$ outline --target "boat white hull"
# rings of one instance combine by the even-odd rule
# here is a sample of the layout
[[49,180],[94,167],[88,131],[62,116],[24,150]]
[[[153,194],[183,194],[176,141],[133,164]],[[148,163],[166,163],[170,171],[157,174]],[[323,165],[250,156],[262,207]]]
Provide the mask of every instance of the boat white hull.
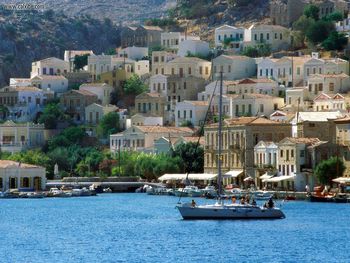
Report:
[[280,219],[285,218],[284,213],[280,209],[276,208],[264,208],[256,206],[246,205],[240,205],[236,204],[232,205],[223,205],[219,204],[211,205],[196,206],[194,207],[189,204],[185,204],[181,205],[176,206],[184,219]]

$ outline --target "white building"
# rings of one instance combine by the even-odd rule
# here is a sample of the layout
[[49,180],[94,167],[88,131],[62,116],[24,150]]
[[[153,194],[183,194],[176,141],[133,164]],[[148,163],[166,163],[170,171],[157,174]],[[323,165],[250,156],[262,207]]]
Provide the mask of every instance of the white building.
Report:
[[350,30],[350,18],[349,16],[345,18],[341,21],[336,22],[335,26],[337,31],[340,32],[344,33],[348,33]]
[[272,51],[282,50],[286,50],[290,46],[291,42],[290,32],[287,28],[277,25],[267,25],[261,24],[263,25],[253,25],[246,29],[244,35],[244,46],[255,46],[262,43],[270,45]]
[[185,33],[179,32],[162,32],[161,35],[161,46],[172,49],[178,49],[181,42],[185,41],[186,40],[199,40],[201,39],[197,36],[187,35]]
[[261,168],[266,167],[278,167],[278,146],[276,143],[268,141],[259,141],[257,145],[254,148],[254,165]]
[[45,144],[44,128],[44,124],[37,124],[26,122],[28,123],[16,123],[12,121],[6,121],[0,125],[0,150],[3,152],[12,152],[10,153],[19,152],[31,148],[36,148],[41,147]]
[[133,46],[131,47],[127,47],[123,49],[118,50],[117,55],[118,57],[123,58],[128,58],[134,60],[141,60],[147,57],[148,57],[148,48],[146,47],[137,47]]
[[230,101],[229,116],[233,118],[235,117],[248,116],[262,116],[260,115],[268,116],[277,110],[284,106],[284,99],[279,97],[269,96],[271,95],[257,94],[240,94],[238,95],[226,95]]
[[44,167],[18,162],[7,160],[0,160],[0,191],[4,192],[8,190],[15,189],[22,191],[41,191],[45,190],[46,184],[46,170]]
[[65,50],[64,55],[64,61],[70,62],[69,63],[70,67],[70,71],[73,71],[74,69],[74,65],[75,57],[77,56],[90,55],[94,54],[92,50]]
[[119,109],[114,105],[106,105],[104,106],[100,104],[94,103],[91,104],[85,107],[85,120],[86,124],[92,125],[96,125],[99,124],[100,120],[107,114],[111,112],[115,112]]
[[42,112],[43,108],[47,101],[49,97],[52,97],[52,93],[47,93],[42,90],[35,87],[12,87],[11,86],[0,89],[0,105],[6,106],[7,110],[8,108],[7,119],[14,120],[20,122],[25,122],[34,120],[35,117],[37,117],[37,113]]
[[178,127],[187,122],[189,122],[194,126],[201,126],[205,120],[205,117],[208,110],[208,105],[210,104],[206,101],[190,101],[184,100],[186,101],[179,102],[176,104],[175,111],[175,123],[176,127]]
[[349,91],[350,89],[350,77],[347,75],[343,73],[339,74],[315,74],[309,75],[307,82],[308,89],[310,98],[314,98],[318,95],[322,93],[331,94],[341,93],[345,93]]
[[111,94],[114,91],[113,87],[105,83],[88,83],[86,84],[82,84],[79,88],[79,90],[86,91],[88,91],[96,95],[97,95],[98,99],[103,106],[110,104]]
[[163,126],[163,117],[156,116],[150,115],[152,114],[137,113],[131,117],[131,125],[138,126],[157,126],[155,125]]
[[235,56],[221,55],[212,60],[213,66],[213,75],[214,79],[220,79],[220,72],[223,72],[223,80],[234,80],[252,77],[256,75],[256,64],[254,59],[249,57],[243,56]]
[[338,93],[334,95],[328,95],[324,93],[320,93],[313,101],[313,110],[316,111],[338,111],[338,110],[345,113],[346,109],[345,97]]
[[9,82],[9,86],[19,87],[23,87],[32,86],[32,83],[30,78],[10,78]]
[[70,66],[68,61],[65,61],[54,57],[50,57],[42,60],[36,61],[32,63],[31,78],[32,78],[38,75],[58,75],[69,72],[70,70]]
[[56,94],[60,94],[66,92],[68,89],[68,81],[64,76],[60,75],[50,76],[52,75],[38,75],[32,78],[31,79],[31,84],[36,87],[43,90],[44,91],[51,91],[55,93]]
[[209,43],[204,41],[198,40],[184,40],[179,44],[179,48],[177,54],[178,56],[183,57],[187,56],[188,55],[194,55],[207,56],[210,52]]
[[[231,49],[235,51],[241,51],[243,48],[244,33],[245,29],[241,27],[236,27],[227,25],[223,25],[215,29],[215,46],[217,47],[221,47]],[[230,43],[229,45],[225,45],[225,41],[229,41],[225,39],[230,39]]]
[[112,153],[116,153],[120,150],[127,150],[144,151],[153,152],[154,141],[162,137],[170,137],[193,136],[193,130],[189,128],[185,127],[175,127],[153,126],[131,126],[131,127],[120,133],[110,135],[110,149]]
[[259,78],[269,78],[275,80],[279,83],[289,87],[292,86],[293,78],[293,60],[287,57],[284,57],[280,59],[266,58],[261,59],[257,64],[258,79]]

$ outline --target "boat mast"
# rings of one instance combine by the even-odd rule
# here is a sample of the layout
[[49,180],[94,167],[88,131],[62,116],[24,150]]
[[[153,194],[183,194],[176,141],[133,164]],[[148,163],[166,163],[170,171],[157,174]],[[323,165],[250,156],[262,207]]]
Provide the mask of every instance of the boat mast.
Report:
[[220,75],[220,82],[219,101],[219,115],[218,134],[218,177],[217,181],[218,185],[218,194],[219,198],[220,198],[222,191],[222,177],[221,171],[222,151],[222,102],[223,82],[223,73],[221,70]]

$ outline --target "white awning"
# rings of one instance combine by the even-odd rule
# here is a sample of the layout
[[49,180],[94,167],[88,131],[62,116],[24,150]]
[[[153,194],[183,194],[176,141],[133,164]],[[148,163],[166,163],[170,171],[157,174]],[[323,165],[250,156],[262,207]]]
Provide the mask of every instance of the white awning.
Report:
[[265,174],[259,177],[259,179],[263,180],[272,178],[273,176],[266,173]]
[[291,175],[289,176],[281,176],[273,177],[268,179],[264,179],[263,182],[280,182],[286,180],[293,180],[295,177],[295,175]]
[[253,179],[253,178],[249,176],[243,179],[245,180],[242,180],[246,182],[247,181],[252,181]]
[[232,170],[230,171],[226,173],[225,173],[223,177],[226,178],[231,178],[229,177],[234,178],[236,178],[243,173],[243,170]]
[[350,178],[348,177],[339,177],[334,179],[331,181],[338,183],[350,183]]
[[[198,180],[214,180],[217,176],[217,174],[208,174],[205,173],[201,174],[190,174],[188,175],[188,179],[193,181]],[[157,179],[160,181],[175,180],[183,180],[187,178],[187,174],[165,174]]]

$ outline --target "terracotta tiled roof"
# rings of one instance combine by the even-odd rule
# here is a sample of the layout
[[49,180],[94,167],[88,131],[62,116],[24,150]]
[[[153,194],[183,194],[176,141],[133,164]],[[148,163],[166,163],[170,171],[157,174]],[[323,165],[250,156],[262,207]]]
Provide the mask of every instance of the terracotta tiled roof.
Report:
[[195,57],[177,57],[167,63],[183,63],[200,62],[206,62],[210,63],[211,62]]
[[150,30],[163,31],[160,27],[156,26],[150,26],[142,25],[144,26],[140,26],[147,30]]
[[320,142],[321,141],[317,138],[312,138],[296,137],[287,137],[282,140],[283,141],[287,140],[294,143],[307,144],[315,144]]
[[71,90],[71,92],[76,93],[78,93],[85,96],[95,96],[97,95],[91,92],[86,90]]
[[66,78],[64,76],[60,75],[38,75],[34,77],[33,76],[32,80],[36,78],[42,79],[45,80],[65,80]]
[[232,56],[228,55],[222,55],[217,58],[222,57],[223,57],[234,60],[244,60],[251,59],[250,57],[244,56],[240,56],[230,55]]
[[42,167],[34,165],[23,163],[21,163],[9,160],[0,160],[0,168],[8,168],[12,167],[29,168],[42,168]]
[[194,131],[191,129],[187,127],[175,127],[157,126],[134,126],[144,132],[151,133],[186,133],[193,134]]
[[231,125],[229,126],[240,125],[279,125],[282,123],[275,121],[271,120],[261,117],[241,117],[237,118],[229,119],[225,120],[226,124]]
[[340,118],[335,120],[334,122],[338,124],[349,123],[350,123],[350,116],[345,116],[344,118]]
[[330,78],[349,78],[349,75],[348,75],[344,73],[339,73],[341,74],[311,74],[310,77],[315,76],[315,77]]
[[256,79],[252,78],[248,78],[244,79],[238,82],[238,84],[246,84],[263,83],[274,83],[275,81],[271,79],[265,78]]
[[184,102],[190,103],[191,104],[195,106],[208,106],[208,101],[193,101],[185,100]]

